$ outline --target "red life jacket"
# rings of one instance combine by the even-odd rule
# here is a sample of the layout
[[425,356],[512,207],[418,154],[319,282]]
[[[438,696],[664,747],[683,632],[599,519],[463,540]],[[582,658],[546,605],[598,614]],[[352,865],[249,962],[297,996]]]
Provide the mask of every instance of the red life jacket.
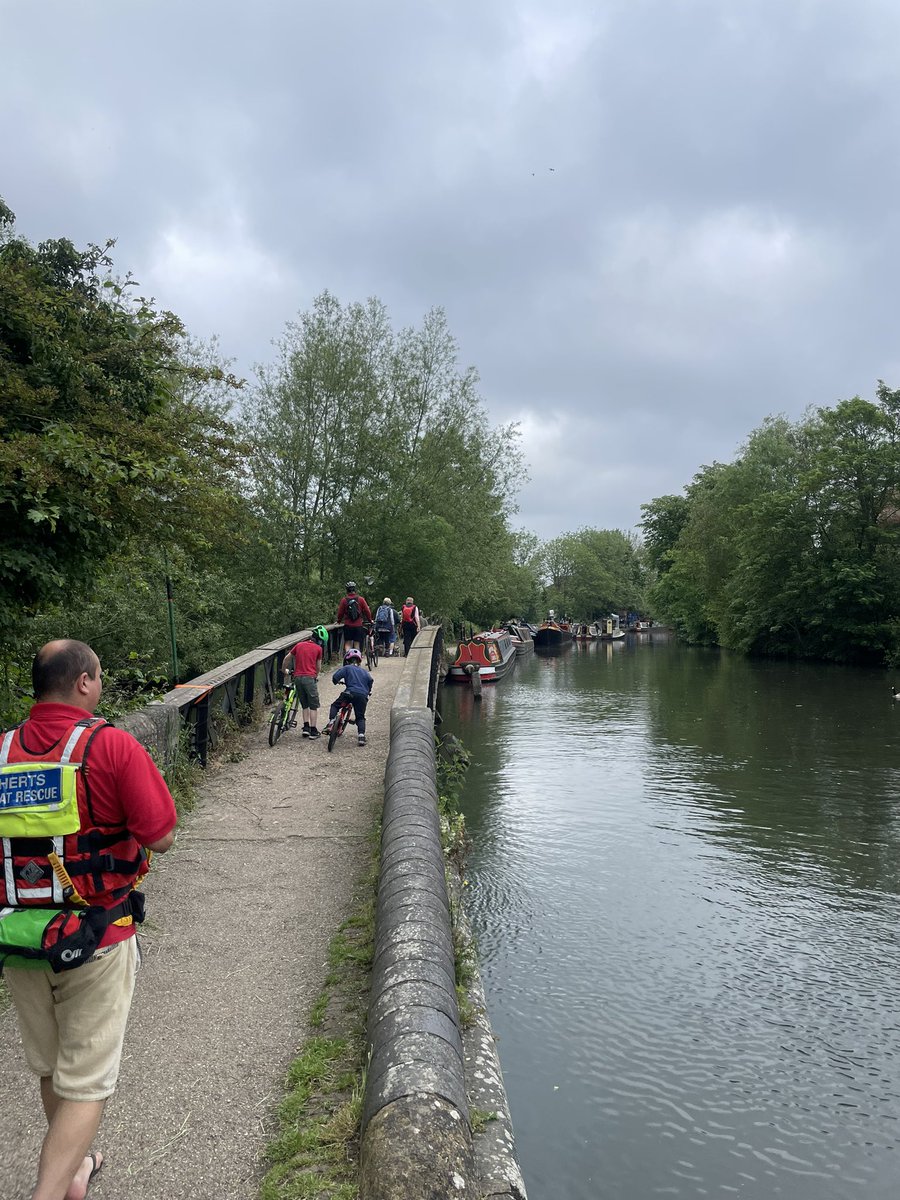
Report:
[[416,606],[404,605],[402,609],[402,622],[415,623],[416,619]]
[[[89,717],[78,722],[49,749],[35,754],[26,750],[21,741],[21,726],[7,732],[0,743],[0,768],[10,765],[44,764],[74,767],[79,829],[60,836],[15,836],[15,815],[3,803],[28,772],[22,771],[19,782],[6,776],[10,791],[0,794],[0,906],[68,908],[85,904],[108,909],[118,905],[147,871],[149,865],[146,851],[124,826],[99,825],[94,818],[89,789],[87,757],[92,740],[107,722],[102,718]],[[34,788],[18,793],[27,805],[30,795],[36,805],[43,793]]]

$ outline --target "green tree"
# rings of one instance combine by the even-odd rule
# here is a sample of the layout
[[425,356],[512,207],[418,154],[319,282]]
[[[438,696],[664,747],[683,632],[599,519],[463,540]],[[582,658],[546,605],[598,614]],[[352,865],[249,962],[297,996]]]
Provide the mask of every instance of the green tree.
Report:
[[393,332],[384,304],[376,300],[343,306],[327,291],[286,330],[275,366],[261,370],[261,384],[245,409],[246,428],[256,447],[251,495],[260,519],[280,553],[277,565],[279,595],[291,591],[309,605],[334,607],[344,579],[370,580],[374,593],[415,594],[426,612],[452,616],[486,611],[503,602],[512,550],[507,527],[514,489],[523,473],[515,428],[491,429],[478,396],[476,372],[458,369],[458,348],[440,309],[427,314],[420,328]]
[[643,573],[637,541],[620,531],[585,528],[551,540],[544,548],[544,561],[549,580],[546,598],[547,605],[581,619],[590,621],[620,609],[641,608],[643,603]]
[[0,636],[6,639],[37,607],[71,596],[88,587],[104,560],[133,535],[198,542],[222,522],[222,512],[230,503],[238,461],[231,429],[222,416],[197,400],[194,392],[216,373],[185,361],[183,328],[174,316],[133,295],[134,281],[111,278],[110,244],[79,251],[67,240],[48,241],[35,248],[14,233],[12,213],[4,205],[0,213],[0,388],[4,398],[0,428]]
[[[900,487],[900,395],[880,383],[875,403],[857,398],[813,411],[795,425],[782,418],[771,418],[750,436],[734,463],[703,468],[685,492],[686,515],[674,543],[665,550],[660,574],[651,592],[653,605],[692,641],[710,642],[754,654],[792,654],[835,660],[893,661],[897,658],[900,626],[900,551],[897,510]],[[662,517],[671,507],[666,497],[644,508],[652,518]]]
[[650,569],[658,574],[664,573],[671,565],[669,555],[676,545],[689,516],[690,507],[686,496],[665,495],[641,506],[642,517],[641,526],[643,533],[646,558]]

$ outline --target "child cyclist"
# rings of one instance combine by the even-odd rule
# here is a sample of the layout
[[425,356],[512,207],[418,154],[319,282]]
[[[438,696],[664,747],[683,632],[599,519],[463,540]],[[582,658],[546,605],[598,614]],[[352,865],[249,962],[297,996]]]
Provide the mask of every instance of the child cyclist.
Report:
[[285,686],[289,688],[291,671],[296,685],[302,709],[303,723],[302,736],[317,739],[320,735],[317,726],[319,699],[317,682],[322,663],[324,648],[328,643],[328,630],[320,625],[312,631],[311,639],[298,642],[286,655],[282,665],[285,678]]
[[329,734],[336,717],[340,703],[345,695],[349,697],[353,705],[358,736],[358,746],[366,746],[366,710],[368,701],[374,683],[373,676],[361,666],[362,656],[358,649],[352,647],[346,650],[344,657],[344,665],[332,674],[332,681],[337,684],[343,684],[345,691],[332,702],[329,713],[329,721],[324,732]]

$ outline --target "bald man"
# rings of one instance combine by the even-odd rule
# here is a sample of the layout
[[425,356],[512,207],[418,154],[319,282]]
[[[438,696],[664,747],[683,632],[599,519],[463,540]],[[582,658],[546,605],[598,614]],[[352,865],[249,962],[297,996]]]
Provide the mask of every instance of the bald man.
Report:
[[[32,1200],[83,1200],[91,1181],[103,1164],[103,1154],[91,1150],[106,1101],[115,1089],[139,957],[135,925],[143,919],[143,896],[133,890],[148,870],[146,849],[162,854],[172,846],[177,813],[170,792],[146,749],[129,734],[93,716],[102,694],[102,669],[96,653],[81,641],[61,640],[46,644],[31,665],[35,703],[25,723],[1,736],[0,766],[3,803],[0,808],[0,908],[89,909],[102,935],[84,963],[55,973],[46,963],[11,957],[3,970],[15,1006],[28,1065],[39,1076],[41,1098],[47,1123]],[[36,804],[46,790],[35,787],[33,764],[41,764],[43,780],[74,770],[78,830],[58,837],[51,826],[44,838],[40,822],[60,819]],[[29,821],[29,836],[14,836],[24,827],[14,821]]]

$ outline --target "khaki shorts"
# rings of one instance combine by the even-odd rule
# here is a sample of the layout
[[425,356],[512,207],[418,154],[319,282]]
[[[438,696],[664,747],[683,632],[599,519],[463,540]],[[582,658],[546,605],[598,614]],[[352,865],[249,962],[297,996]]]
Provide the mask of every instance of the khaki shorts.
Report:
[[102,951],[78,968],[57,974],[50,971],[7,967],[4,973],[17,1013],[26,1059],[31,1070],[42,1077],[52,1077],[54,1093],[65,1100],[94,1101],[108,1098],[115,1090],[124,1038],[139,961],[137,938],[132,937]]
[[297,676],[295,681],[300,699],[301,707],[305,709],[319,709],[319,695],[317,685],[317,677],[313,676]]

